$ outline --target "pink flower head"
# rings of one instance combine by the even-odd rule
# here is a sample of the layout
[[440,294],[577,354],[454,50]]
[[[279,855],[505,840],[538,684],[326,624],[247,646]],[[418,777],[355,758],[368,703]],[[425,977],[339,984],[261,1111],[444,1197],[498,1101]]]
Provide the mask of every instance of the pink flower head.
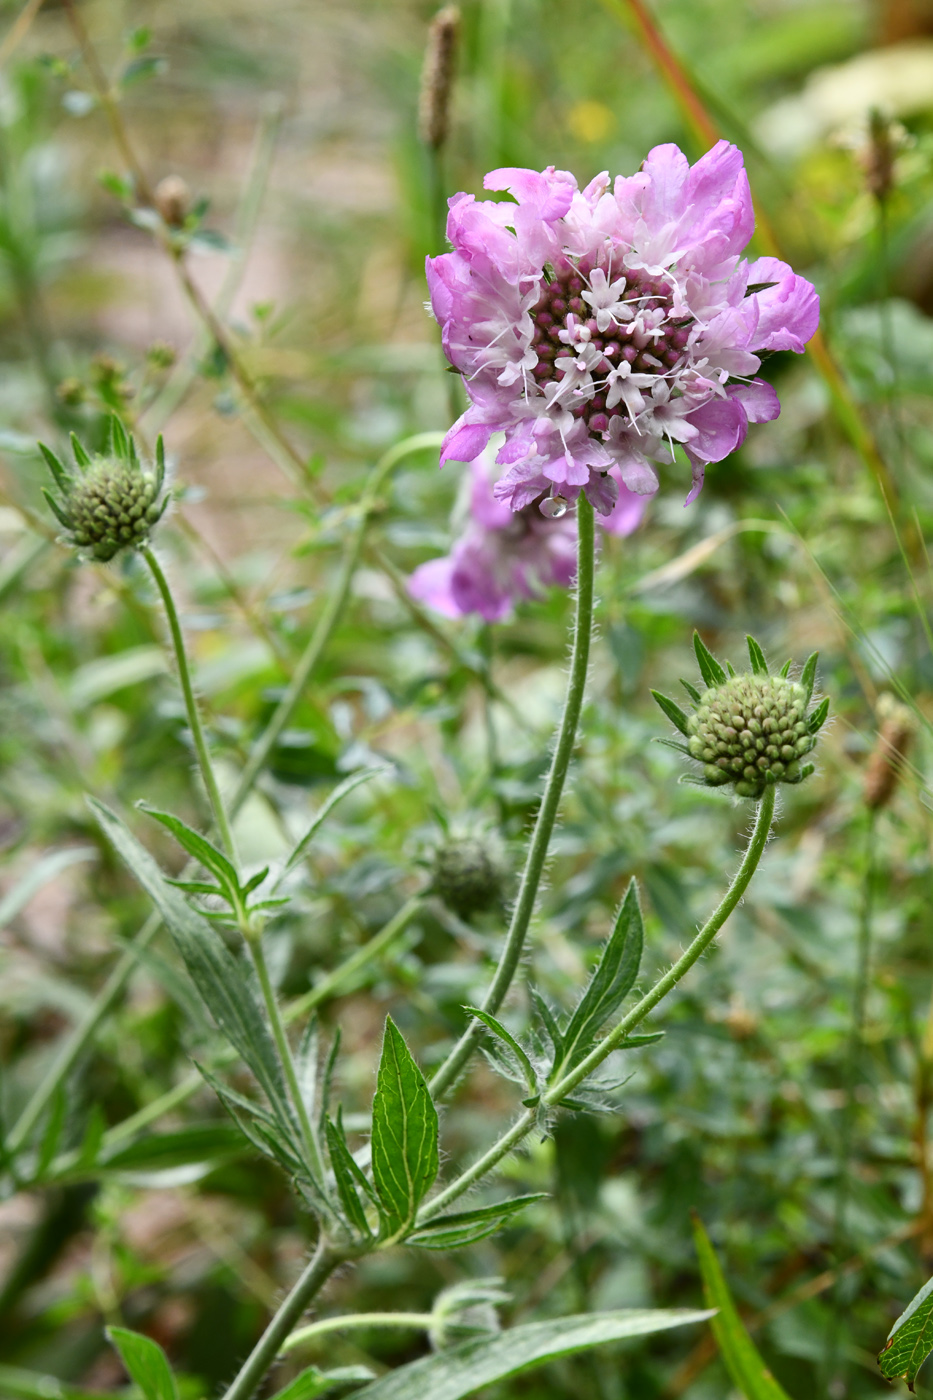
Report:
[[[496,471],[490,451],[473,460],[467,480],[468,496],[455,510],[455,517],[466,518],[449,556],[428,561],[415,570],[409,581],[410,594],[444,615],[455,618],[476,612],[490,623],[508,617],[515,602],[541,595],[548,585],[570,586],[576,574],[576,516],[571,512],[549,517],[541,513],[540,502],[533,501],[516,512],[494,496],[493,483]],[[648,500],[629,491],[611,468],[619,494],[610,515],[600,518],[606,532],[627,536],[638,526]]]
[[486,175],[486,189],[509,192],[515,202],[478,201],[464,193],[452,197],[446,233],[454,251],[426,261],[432,309],[441,327],[445,354],[463,376],[471,405],[447,433],[440,460],[473,461],[498,431],[506,436],[496,461],[506,470],[494,488],[495,498],[517,513],[545,493],[574,501],[582,488],[603,515],[612,511],[620,480],[635,494],[651,494],[659,487],[655,463],[671,463],[679,443],[694,468],[690,502],[701,490],[706,463],[720,461],[743,442],[749,422],[770,421],[780,412],[772,386],[754,377],[760,367],[759,350],[802,349],[816,329],[820,304],[812,286],[783,263],[766,257],[750,264],[740,256],[755,226],[741,151],[722,140],[692,167],[676,145],[655,147],[637,174],[614,180],[602,173],[581,191],[568,172],[501,169]]

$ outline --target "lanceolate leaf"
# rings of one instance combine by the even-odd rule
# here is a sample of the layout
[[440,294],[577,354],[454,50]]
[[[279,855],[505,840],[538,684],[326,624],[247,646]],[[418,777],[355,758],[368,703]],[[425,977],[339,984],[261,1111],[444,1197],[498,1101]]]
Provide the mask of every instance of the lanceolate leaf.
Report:
[[525,1079],[530,1095],[538,1093],[537,1076],[528,1056],[521,1046],[502,1024],[493,1016],[478,1008],[467,1006],[463,1008],[470,1015],[481,1021],[508,1049],[514,1057]]
[[829,697],[825,697],[806,721],[809,733],[816,733],[822,726],[825,722],[828,715],[830,703]]
[[534,1193],[517,1197],[485,1207],[438,1217],[428,1222],[411,1235],[406,1242],[428,1248],[440,1249],[472,1243],[493,1233],[529,1204],[547,1198],[545,1193]]
[[570,1068],[587,1054],[598,1031],[606,1020],[619,1006],[634,984],[638,974],[644,943],[644,931],[636,883],[632,878],[616,918],[615,923],[590,982],[573,1013],[564,1033],[564,1069]]
[[326,1122],[326,1135],[331,1164],[335,1178],[339,1197],[348,1221],[355,1230],[366,1238],[371,1238],[372,1232],[367,1221],[365,1211],[357,1189],[357,1178],[362,1178],[363,1184],[368,1186],[348,1147],[339,1128],[328,1118]]
[[739,1317],[713,1247],[699,1218],[694,1215],[694,1236],[707,1304],[717,1310],[711,1325],[726,1368],[734,1384],[745,1400],[789,1400],[788,1396],[767,1368]]
[[815,652],[810,655],[804,665],[799,684],[807,691],[807,702],[809,703],[815,683],[817,663],[818,664],[819,653]]
[[181,846],[220,881],[228,898],[232,903],[239,890],[236,870],[226,856],[204,837],[176,816],[149,807],[141,803],[139,808],[169,830]]
[[651,694],[666,716],[683,735],[688,735],[688,718],[684,711],[673,701],[658,691],[652,690]]
[[283,1077],[272,1037],[260,1008],[253,975],[246,964],[235,959],[208,921],[201,917],[168,882],[153,859],[115,814],[92,798],[87,799],[107,837],[154,902],[171,933],[190,975],[216,1024],[254,1074],[265,1093],[282,1128],[290,1135],[294,1126]]
[[713,656],[705,645],[697,632],[694,632],[694,647],[700,671],[706,686],[710,688],[721,685],[726,681],[726,672]]
[[438,1171],[438,1118],[427,1085],[404,1040],[391,1018],[387,1018],[372,1119],[372,1172],[379,1200],[383,1238],[389,1238],[405,1231],[413,1223],[419,1204],[433,1183]]
[[461,1400],[478,1390],[556,1358],[607,1343],[650,1334],[704,1320],[711,1315],[708,1311],[674,1310],[635,1310],[578,1315],[528,1324],[497,1335],[471,1340],[396,1369],[355,1393],[354,1400]]
[[914,1382],[921,1367],[933,1349],[933,1277],[916,1295],[894,1324],[878,1360],[882,1376],[888,1380],[903,1379],[912,1393],[915,1389]]
[[281,1391],[274,1396],[272,1400],[317,1400],[318,1397],[337,1390],[344,1392],[348,1389],[357,1387],[360,1383],[372,1379],[374,1373],[366,1366],[352,1366],[337,1368],[324,1372],[312,1365],[294,1379]]
[[331,812],[341,800],[357,787],[377,776],[390,771],[387,766],[363,769],[354,773],[340,783],[331,793],[315,816],[310,826],[294,848],[287,862],[286,871],[291,869],[302,859],[314,837]]
[[143,1335],[123,1328],[112,1327],[107,1329],[107,1336],[118,1351],[125,1367],[131,1378],[142,1393],[144,1400],[178,1400],[178,1392],[174,1377],[165,1354],[156,1342]]
[[768,675],[768,670],[767,663],[762,650],[758,642],[751,635],[747,635],[746,638],[750,661],[753,673],[760,675]]

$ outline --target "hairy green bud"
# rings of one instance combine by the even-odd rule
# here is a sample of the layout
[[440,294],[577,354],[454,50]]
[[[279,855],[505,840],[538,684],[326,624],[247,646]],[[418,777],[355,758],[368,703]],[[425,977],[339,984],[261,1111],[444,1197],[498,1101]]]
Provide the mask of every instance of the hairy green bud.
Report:
[[91,456],[73,434],[72,441],[76,470],[71,473],[46,445],[38,444],[62,495],[57,500],[49,491],[45,491],[47,501],[65,530],[72,545],[97,561],[107,562],[123,549],[141,548],[148,543],[151,531],[166,509],[170,497],[163,490],[165,473],[164,450],[161,436],[156,445],[156,462],[152,468],[144,467],[137,454],[135,442],[115,415],[110,420],[108,452]]
[[455,914],[464,919],[492,908],[501,903],[505,893],[507,872],[501,853],[492,839],[487,836],[451,837],[435,850],[431,871],[431,889]]
[[654,695],[663,710],[686,738],[686,743],[673,745],[702,765],[701,785],[713,787],[732,786],[738,797],[759,799],[770,784],[782,783],[797,784],[814,772],[813,765],[801,762],[816,745],[816,735],[828,715],[828,699],[810,711],[817,660],[816,653],[809,658],[798,681],[789,679],[790,661],[779,676],[769,674],[760,645],[751,637],[748,642],[752,671],[739,675],[726,673],[696,635],[695,648],[706,689],[701,692],[684,682],[693,703],[693,713],[687,714],[665,696]]

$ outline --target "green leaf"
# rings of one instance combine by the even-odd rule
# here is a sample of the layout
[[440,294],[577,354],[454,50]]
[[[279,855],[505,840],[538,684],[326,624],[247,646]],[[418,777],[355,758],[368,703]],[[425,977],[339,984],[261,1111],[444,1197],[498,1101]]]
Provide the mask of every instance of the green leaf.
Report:
[[877,1360],[883,1377],[888,1380],[903,1379],[912,1393],[915,1389],[914,1382],[919,1371],[933,1349],[933,1278],[931,1278],[915,1296],[894,1324],[889,1334],[885,1345]]
[[400,1367],[357,1392],[354,1400],[463,1400],[478,1390],[556,1358],[614,1341],[643,1336],[704,1320],[710,1316],[708,1311],[646,1309],[578,1315],[528,1324],[498,1334],[469,1341]]
[[701,703],[701,695],[697,688],[685,679],[680,678],[680,684],[685,690],[692,701],[696,704]]
[[336,1388],[345,1389],[353,1387],[372,1379],[373,1373],[370,1368],[363,1366],[352,1366],[337,1368],[324,1372],[312,1365],[304,1370],[281,1391],[276,1393],[272,1400],[314,1400],[328,1391]]
[[121,87],[125,88],[156,75],[165,69],[166,61],[163,57],[147,56],[132,60],[127,64],[120,78]]
[[41,490],[46,501],[61,525],[66,529],[71,529],[71,523],[69,518],[55,498],[47,488],[43,486]]
[[132,1142],[119,1144],[101,1152],[97,1165],[110,1171],[144,1172],[165,1170],[194,1163],[209,1162],[232,1156],[241,1151],[243,1146],[241,1135],[224,1120],[211,1123],[194,1124],[175,1131],[155,1134],[146,1133]]
[[808,730],[811,734],[818,732],[825,722],[828,716],[830,704],[828,695],[820,703],[816,709],[808,718],[806,722]]
[[357,787],[379,775],[390,771],[387,766],[366,769],[353,773],[334,789],[315,816],[310,826],[291,853],[286,866],[286,871],[290,871],[303,856],[314,837],[331,812],[341,800]]
[[694,631],[694,648],[702,677],[707,687],[712,688],[723,684],[726,680],[726,672],[716,660],[700,638],[699,633]]
[[688,718],[684,711],[672,700],[655,690],[651,690],[651,695],[667,717],[684,736],[689,735]]
[[357,1181],[361,1178],[366,1190],[370,1189],[346,1142],[341,1129],[328,1117],[325,1124],[328,1148],[339,1197],[348,1221],[353,1228],[366,1239],[372,1239],[372,1234],[365,1211],[357,1190]]
[[788,1400],[787,1394],[770,1373],[753,1343],[739,1316],[712,1245],[698,1216],[693,1216],[693,1229],[706,1301],[716,1312],[711,1325],[726,1368],[734,1384],[745,1400]]
[[7,1400],[114,1400],[114,1391],[109,1388],[107,1392],[93,1391],[61,1381],[56,1377],[18,1367],[0,1365],[0,1394]]
[[479,1020],[495,1035],[501,1040],[514,1057],[525,1079],[530,1094],[535,1096],[539,1091],[536,1072],[527,1054],[518,1042],[496,1018],[481,1009],[467,1005],[463,1008],[468,1015]]
[[816,672],[819,656],[819,652],[814,652],[808,658],[804,665],[799,684],[806,690],[807,703],[809,703],[813,690],[815,684]]
[[56,454],[44,444],[39,441],[38,446],[49,468],[56,483],[67,499],[72,483],[72,479]]
[[241,895],[236,869],[227,857],[207,839],[176,816],[160,811],[140,801],[139,808],[167,828],[184,849],[219,880],[231,905],[239,902]]
[[788,677],[792,663],[792,659],[788,659],[782,668],[780,674],[781,677],[786,679]]
[[379,1200],[383,1238],[389,1238],[405,1232],[414,1221],[419,1204],[433,1183],[438,1171],[438,1117],[426,1083],[391,1017],[387,1017],[372,1118],[372,1172]]
[[86,799],[112,845],[156,905],[201,996],[217,1026],[252,1071],[273,1108],[280,1126],[290,1138],[294,1135],[295,1125],[276,1048],[259,1002],[254,976],[246,963],[237,961],[206,919],[191,908],[179,892],[172,887],[150,855],[115,814],[93,798]]
[[746,638],[750,661],[753,673],[760,675],[769,675],[768,666],[761,647],[754,637],[747,635]]
[[434,1218],[422,1225],[405,1242],[433,1249],[452,1248],[473,1243],[495,1232],[511,1218],[533,1202],[548,1198],[546,1193],[531,1193],[469,1211],[454,1213]]
[[555,1062],[561,1058],[563,1047],[563,1039],[557,1023],[548,1004],[535,989],[530,988],[530,996],[538,1016],[552,1044]]
[[576,1007],[563,1034],[565,1049],[561,1071],[571,1068],[587,1054],[599,1029],[629,993],[638,976],[644,943],[644,931],[636,881],[632,879],[621,904],[612,930],[588,985]]
[[122,1328],[110,1327],[106,1329],[107,1337],[117,1350],[129,1375],[142,1392],[146,1400],[178,1400],[178,1392],[174,1377],[165,1354],[157,1343],[144,1335]]

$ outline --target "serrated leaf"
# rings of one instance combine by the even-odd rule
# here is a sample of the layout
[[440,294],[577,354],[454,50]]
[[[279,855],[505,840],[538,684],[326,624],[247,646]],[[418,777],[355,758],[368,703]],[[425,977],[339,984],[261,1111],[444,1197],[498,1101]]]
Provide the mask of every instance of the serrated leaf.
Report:
[[827,695],[820,703],[806,721],[808,730],[812,734],[818,732],[825,722],[828,716],[830,705],[829,697]]
[[702,677],[707,688],[713,688],[723,684],[727,679],[725,671],[705,645],[696,630],[693,639],[695,652]]
[[768,666],[761,647],[754,637],[747,635],[746,639],[750,661],[753,673],[759,675],[769,675]]
[[655,690],[651,690],[651,695],[667,717],[684,736],[689,735],[688,717],[682,709],[672,700]]
[[373,1378],[373,1370],[364,1366],[352,1366],[337,1368],[324,1372],[312,1365],[303,1371],[281,1391],[276,1393],[272,1400],[315,1400],[327,1392],[338,1388],[342,1389],[353,1388]]
[[565,1048],[561,1068],[563,1074],[588,1054],[599,1030],[609,1016],[616,1010],[632,988],[638,975],[644,944],[644,930],[636,882],[632,878],[618,912],[612,930],[588,985],[578,1003],[563,1034]]
[[328,1116],[325,1125],[328,1149],[339,1197],[347,1219],[351,1226],[367,1240],[373,1237],[357,1187],[357,1175],[362,1173],[353,1158],[342,1132]]
[[260,1005],[253,972],[245,962],[238,962],[209,924],[167,881],[157,864],[117,815],[93,798],[87,799],[105,835],[156,905],[201,996],[216,1025],[251,1070],[266,1095],[283,1130],[292,1136],[295,1124],[275,1046]]
[[713,1247],[698,1216],[693,1216],[693,1229],[706,1302],[715,1312],[711,1326],[726,1368],[734,1384],[745,1400],[789,1400],[786,1393],[766,1367],[742,1322],[733,1301]]
[[887,1380],[903,1379],[912,1393],[915,1389],[914,1382],[923,1364],[933,1349],[933,1278],[931,1278],[915,1296],[893,1325],[883,1349],[878,1357],[878,1363],[882,1376]]
[[372,1120],[372,1172],[379,1201],[383,1238],[390,1238],[405,1232],[414,1221],[419,1205],[436,1178],[438,1167],[438,1118],[426,1082],[391,1017],[387,1017]]
[[807,658],[802,671],[799,683],[806,692],[806,702],[809,703],[813,693],[819,656],[819,652],[814,652]]
[[141,1392],[145,1400],[179,1400],[176,1382],[165,1354],[156,1342],[142,1334],[118,1327],[107,1327],[106,1335],[119,1354],[128,1373]]
[[514,1328],[494,1336],[473,1339],[394,1370],[356,1393],[355,1400],[461,1400],[478,1390],[556,1358],[615,1341],[648,1335],[709,1318],[709,1311],[648,1309],[586,1314],[545,1320]]
[[407,1238],[406,1243],[430,1249],[454,1248],[473,1243],[495,1232],[528,1205],[542,1199],[548,1199],[547,1193],[532,1193],[470,1211],[454,1213],[438,1217],[418,1227],[415,1233]]
[[516,1061],[531,1094],[536,1094],[538,1090],[537,1076],[529,1057],[519,1043],[503,1025],[489,1013],[473,1006],[463,1006],[467,1014],[481,1021],[507,1048]]

